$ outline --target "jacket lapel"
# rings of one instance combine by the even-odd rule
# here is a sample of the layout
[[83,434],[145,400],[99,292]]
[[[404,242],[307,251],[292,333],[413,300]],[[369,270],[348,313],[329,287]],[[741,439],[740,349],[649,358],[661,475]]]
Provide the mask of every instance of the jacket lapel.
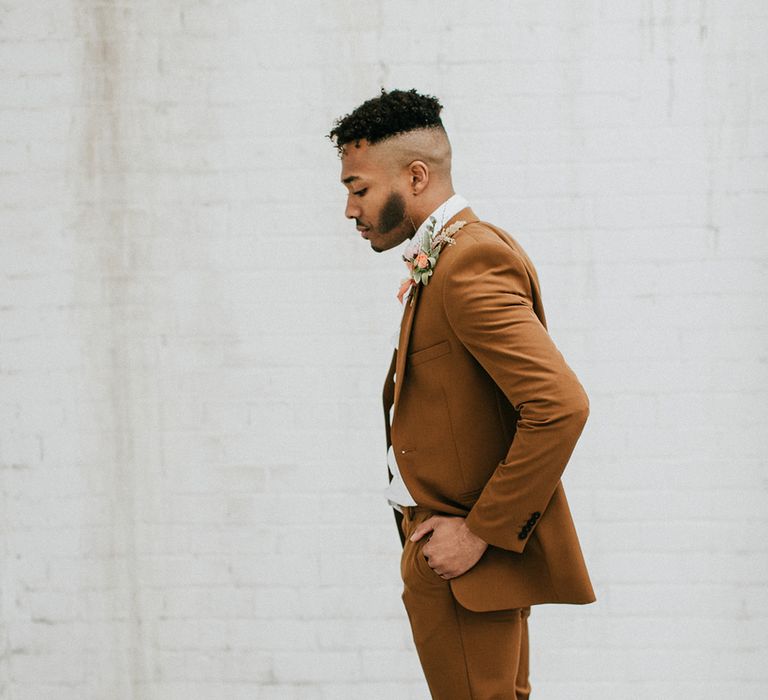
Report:
[[401,325],[397,351],[396,355],[395,378],[394,407],[396,413],[399,396],[405,375],[406,362],[408,346],[416,308],[418,301],[421,285],[412,288],[411,294],[406,302]]
[[[394,410],[396,415],[398,401],[405,377],[407,353],[409,340],[422,285],[420,284],[413,288],[411,295],[406,302],[401,324],[398,347],[396,354],[394,404]],[[471,223],[479,220],[470,207],[465,207],[445,223],[443,229],[458,221],[463,221]],[[434,274],[438,274],[439,267],[436,266]]]

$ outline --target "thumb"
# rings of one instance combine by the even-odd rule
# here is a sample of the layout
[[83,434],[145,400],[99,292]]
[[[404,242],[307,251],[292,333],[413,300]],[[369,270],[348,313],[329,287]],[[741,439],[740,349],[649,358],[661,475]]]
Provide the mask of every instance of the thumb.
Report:
[[410,537],[410,541],[415,542],[419,540],[428,533],[433,531],[435,527],[435,517],[433,516],[428,519],[416,527],[416,528]]

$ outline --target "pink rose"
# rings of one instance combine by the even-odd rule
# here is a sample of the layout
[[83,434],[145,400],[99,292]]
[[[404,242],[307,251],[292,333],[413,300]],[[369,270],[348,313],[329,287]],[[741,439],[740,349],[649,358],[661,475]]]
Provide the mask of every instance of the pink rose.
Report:
[[416,266],[422,269],[427,269],[429,266],[429,259],[425,252],[421,252],[416,258],[415,262]]

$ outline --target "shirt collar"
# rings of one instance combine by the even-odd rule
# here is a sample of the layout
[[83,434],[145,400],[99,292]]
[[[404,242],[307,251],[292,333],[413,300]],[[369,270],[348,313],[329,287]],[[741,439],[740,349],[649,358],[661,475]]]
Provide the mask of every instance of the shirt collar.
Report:
[[454,194],[444,202],[437,207],[422,223],[418,228],[413,238],[415,240],[420,240],[426,231],[431,216],[436,220],[434,231],[436,234],[445,224],[448,221],[460,211],[469,205],[467,200],[459,194]]
[[436,221],[434,228],[434,233],[438,233],[444,225],[448,221],[460,211],[468,206],[467,200],[462,196],[458,194],[454,194],[438,206],[420,225],[406,247],[406,252],[412,246],[417,250],[421,245],[421,241],[426,233],[430,218],[434,217]]

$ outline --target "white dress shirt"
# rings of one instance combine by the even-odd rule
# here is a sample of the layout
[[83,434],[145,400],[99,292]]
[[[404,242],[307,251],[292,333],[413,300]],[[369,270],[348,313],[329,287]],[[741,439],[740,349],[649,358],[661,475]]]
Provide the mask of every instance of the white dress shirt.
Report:
[[[402,478],[392,446],[390,446],[387,455],[387,463],[393,478],[389,485],[385,490],[385,494],[391,506],[400,511],[403,506],[416,506],[417,504],[409,492],[405,483]],[[438,232],[445,223],[468,205],[468,201],[458,194],[454,194],[437,208],[431,215],[435,217],[436,221],[434,232]],[[427,217],[417,230],[411,241],[421,240],[426,233],[429,217]],[[400,332],[399,327],[393,335],[393,345],[397,350]],[[394,417],[394,406],[391,406],[389,418],[391,427]]]

